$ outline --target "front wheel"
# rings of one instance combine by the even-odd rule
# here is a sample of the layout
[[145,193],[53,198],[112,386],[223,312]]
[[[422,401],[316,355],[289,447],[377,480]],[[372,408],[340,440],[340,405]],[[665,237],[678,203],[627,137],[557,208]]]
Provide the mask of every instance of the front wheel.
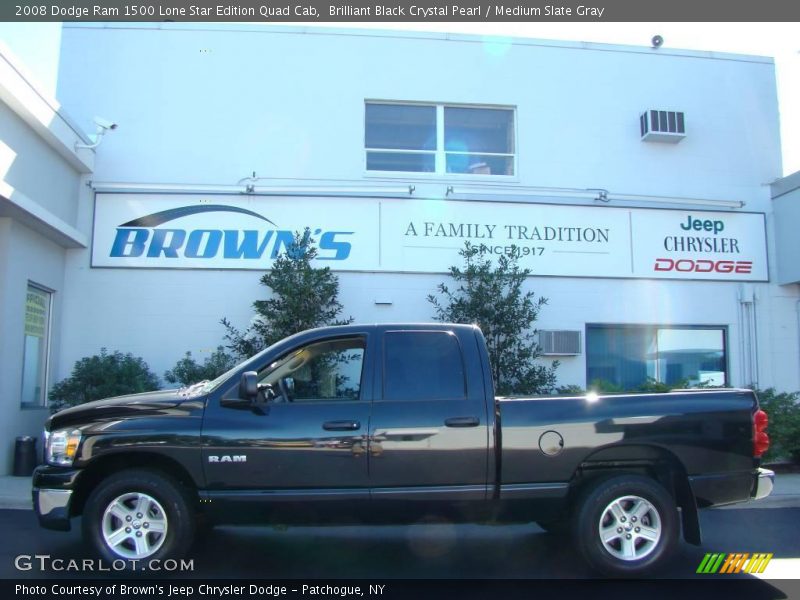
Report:
[[621,475],[601,480],[588,490],[579,505],[574,526],[577,543],[583,555],[591,566],[605,574],[626,576],[641,575],[666,562],[678,544],[679,530],[678,512],[672,497],[657,481],[638,475]]
[[136,565],[133,561],[146,561],[169,558],[179,558],[187,551],[192,542],[194,517],[185,490],[176,482],[161,473],[147,470],[126,470],[111,476],[100,483],[88,497],[83,514],[83,533],[85,541],[103,558],[109,562],[126,560],[130,569]]

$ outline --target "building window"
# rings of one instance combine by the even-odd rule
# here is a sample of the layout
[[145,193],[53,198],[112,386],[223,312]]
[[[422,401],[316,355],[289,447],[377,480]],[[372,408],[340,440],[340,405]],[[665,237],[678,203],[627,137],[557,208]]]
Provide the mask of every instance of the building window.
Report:
[[365,108],[365,137],[366,165],[368,171],[511,176],[515,175],[515,141],[514,110],[510,108],[383,103],[367,102]]
[[606,382],[625,390],[634,390],[651,380],[674,386],[695,386],[700,385],[723,386],[728,384],[726,345],[726,328],[720,327],[589,325],[587,329],[587,381],[589,385]]
[[47,363],[49,354],[49,339],[52,293],[29,283],[27,290],[25,313],[21,405],[26,406],[44,406],[46,402]]

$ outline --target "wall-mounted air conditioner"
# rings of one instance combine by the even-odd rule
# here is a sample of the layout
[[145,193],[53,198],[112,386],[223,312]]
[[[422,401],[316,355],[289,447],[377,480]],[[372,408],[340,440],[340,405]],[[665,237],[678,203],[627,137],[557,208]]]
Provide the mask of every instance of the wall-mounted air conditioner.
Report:
[[577,355],[581,353],[581,332],[569,330],[540,330],[538,333],[538,339],[543,355]]
[[640,116],[640,128],[642,141],[657,142],[678,143],[686,136],[684,112],[656,110],[649,110],[644,112]]

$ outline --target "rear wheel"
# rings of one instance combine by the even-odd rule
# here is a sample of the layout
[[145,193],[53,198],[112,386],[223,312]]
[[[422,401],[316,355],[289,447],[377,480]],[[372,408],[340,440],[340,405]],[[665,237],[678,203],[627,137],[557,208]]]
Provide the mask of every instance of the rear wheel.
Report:
[[579,503],[574,526],[576,540],[582,554],[593,568],[610,575],[641,575],[666,562],[677,546],[679,534],[679,520],[673,497],[657,481],[638,475],[621,475],[600,480],[587,490]]
[[83,513],[83,539],[103,558],[110,562],[122,559],[129,562],[129,568],[135,565],[131,561],[178,558],[187,551],[192,542],[194,518],[191,512],[191,504],[183,487],[170,478],[157,472],[139,469],[123,471],[111,476],[101,482],[88,497]]

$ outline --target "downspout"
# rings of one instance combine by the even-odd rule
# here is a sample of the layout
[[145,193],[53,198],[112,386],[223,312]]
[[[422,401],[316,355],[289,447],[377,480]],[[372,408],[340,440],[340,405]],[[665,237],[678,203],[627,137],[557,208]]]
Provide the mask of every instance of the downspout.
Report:
[[747,386],[758,387],[758,336],[756,318],[756,293],[750,286],[741,285],[739,289],[738,298],[740,306],[740,339],[742,375],[742,383]]
[[[798,333],[798,373],[800,377],[800,298],[796,302],[797,321]],[[795,387],[800,389],[800,380]],[[798,285],[798,289],[800,289],[800,285]]]

